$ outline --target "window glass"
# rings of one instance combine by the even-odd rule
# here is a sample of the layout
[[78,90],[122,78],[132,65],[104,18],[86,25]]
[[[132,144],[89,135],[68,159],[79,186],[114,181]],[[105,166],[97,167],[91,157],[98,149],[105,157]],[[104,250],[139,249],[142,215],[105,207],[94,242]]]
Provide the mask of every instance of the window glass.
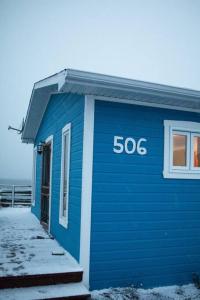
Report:
[[200,167],[200,137],[198,136],[194,136],[194,141],[193,139],[194,147],[194,167]]
[[43,169],[42,167],[43,172],[42,177],[42,185],[45,186],[49,186],[50,180],[50,164],[51,148],[51,144],[48,144],[44,146],[43,151]]
[[179,134],[175,134],[174,132],[173,137],[173,166],[185,167],[187,163],[186,161],[187,149],[187,136],[185,135]]

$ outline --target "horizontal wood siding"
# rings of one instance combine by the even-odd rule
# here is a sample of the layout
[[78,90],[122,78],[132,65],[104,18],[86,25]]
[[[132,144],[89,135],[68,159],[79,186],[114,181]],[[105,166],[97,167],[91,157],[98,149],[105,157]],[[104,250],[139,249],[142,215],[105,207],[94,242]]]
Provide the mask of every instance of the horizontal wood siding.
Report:
[[[36,138],[35,145],[36,145],[41,141],[45,141],[48,136],[53,135],[53,144],[52,185],[51,216],[51,233],[60,243],[66,249],[79,261],[80,237],[80,225],[81,203],[81,190],[82,168],[82,151],[83,133],[84,97],[70,94],[61,94],[59,95],[53,95],[46,110]],[[61,163],[61,152],[62,132],[62,128],[71,121],[71,144],[70,167],[69,190],[69,209],[68,230],[59,224],[59,211],[60,189]],[[36,203],[32,210],[40,220],[41,179],[42,167],[42,155],[37,155],[37,168],[36,191]]]
[[[200,114],[185,112],[100,101],[96,101],[95,109],[94,150],[93,181],[92,212],[90,273],[91,288],[102,288],[112,286],[126,286],[131,285],[149,287],[164,285],[188,283],[192,281],[192,272],[200,273],[200,180],[163,179],[164,127],[164,119],[200,122]],[[129,155],[125,153],[117,154],[113,152],[113,140],[115,136],[132,137],[137,140],[142,137],[147,139],[146,147],[148,151],[147,155],[141,156],[137,154]]]

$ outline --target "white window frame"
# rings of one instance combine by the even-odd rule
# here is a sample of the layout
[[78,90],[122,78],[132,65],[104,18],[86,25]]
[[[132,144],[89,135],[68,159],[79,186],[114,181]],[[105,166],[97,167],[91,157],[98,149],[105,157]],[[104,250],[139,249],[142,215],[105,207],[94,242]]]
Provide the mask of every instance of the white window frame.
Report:
[[33,150],[33,159],[32,174],[32,190],[31,205],[34,206],[35,206],[35,202],[36,188],[36,181],[37,165],[37,147],[34,147]]
[[[187,149],[190,149],[190,136],[189,132],[179,130],[177,131],[172,129],[170,136],[170,166],[171,166],[170,170],[173,171],[179,171],[177,170],[188,171],[190,168],[190,151]],[[173,142],[173,135],[181,135],[186,136],[187,140],[186,147],[186,166],[174,166],[173,163],[173,146],[172,148]]]
[[[200,170],[200,167],[194,167],[194,143],[191,143],[191,168],[193,171],[197,171]],[[200,132],[198,133],[195,132],[191,133],[191,140],[192,142],[194,137],[199,137],[200,139]]]
[[[62,143],[61,162],[61,168],[60,187],[60,196],[59,215],[59,224],[60,224],[66,228],[68,228],[68,216],[69,198],[69,179],[70,165],[70,161],[71,143],[71,123],[69,123],[65,125],[62,130]],[[64,145],[64,138],[67,133],[69,134],[69,143],[68,145],[69,149],[67,159],[68,162],[67,167],[67,187],[66,206],[66,218],[63,217],[63,197],[64,179],[64,156],[65,152]]]
[[[193,136],[200,136],[200,123],[195,122],[181,121],[165,120],[164,123],[164,163],[163,178],[190,179],[200,179],[200,167],[194,167],[193,164],[194,159],[193,157],[194,153]],[[182,134],[187,136],[186,162],[186,166],[173,166],[173,133],[178,134]]]
[[54,138],[53,140],[53,135],[50,135],[45,141],[46,144],[51,144],[51,148],[50,165],[50,180],[49,185],[50,183],[49,190],[49,218],[48,231],[51,232],[51,208],[52,204],[51,206],[52,200],[52,183],[53,167],[53,142]]

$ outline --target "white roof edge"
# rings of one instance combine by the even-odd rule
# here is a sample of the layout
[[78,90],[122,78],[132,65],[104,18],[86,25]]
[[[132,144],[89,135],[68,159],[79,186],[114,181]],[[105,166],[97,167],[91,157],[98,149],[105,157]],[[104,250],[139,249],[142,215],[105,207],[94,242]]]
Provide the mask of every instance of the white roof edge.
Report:
[[37,89],[42,88],[47,86],[52,85],[58,84],[58,90],[64,85],[67,72],[67,70],[65,69],[53,75],[43,79],[39,81],[34,84],[34,90]]
[[[65,69],[60,72],[39,81],[34,84],[25,121],[24,129],[22,135],[22,142],[33,142],[37,133],[35,132],[30,135],[31,129],[33,133],[33,120],[40,123],[42,116],[40,115],[43,108],[44,111],[52,93],[56,93],[68,91],[70,92],[72,87],[72,92],[85,93],[85,87],[92,88],[96,87],[96,95],[100,94],[102,88],[110,98],[110,90],[116,90],[115,98],[120,91],[124,93],[129,92],[147,94],[164,98],[174,98],[192,101],[199,107],[200,99],[200,91],[172,86],[165,85],[130,79],[122,77],[108,75],[72,69]],[[38,109],[37,120],[36,120],[36,116],[33,112],[33,107]],[[65,88],[69,86],[69,89]],[[73,87],[78,87],[77,89]]]
[[73,81],[79,82],[83,82],[92,81],[98,83],[104,84],[109,86],[113,84],[116,85],[120,85],[129,88],[131,87],[145,89],[159,92],[172,93],[194,97],[200,97],[200,91],[186,88],[154,83],[145,81],[136,80],[128,78],[91,72],[72,69],[69,68],[43,79],[39,81],[34,84],[34,89],[42,88],[49,85],[58,84],[58,92],[65,83]]
[[123,77],[108,75],[97,73],[93,73],[91,72],[72,69],[67,69],[66,72],[66,83],[69,79],[69,81],[75,80],[73,81],[85,81],[83,82],[90,81],[94,81],[108,85],[108,86],[113,84],[116,85],[120,85],[129,88],[131,87],[138,88],[167,93],[171,93],[190,96],[191,97],[196,97],[200,98],[200,91],[192,89],[181,87],[172,86],[163,84],[159,84],[150,82],[131,79]]
[[34,95],[35,90],[44,88],[50,86],[57,85],[58,87],[57,91],[59,92],[59,91],[65,83],[66,73],[67,75],[67,71],[65,68],[64,70],[45,78],[39,81],[34,84],[29,104],[25,121],[24,129],[21,136],[22,142],[30,143],[34,142],[32,138],[26,138],[24,137],[26,130],[27,120],[29,116]]

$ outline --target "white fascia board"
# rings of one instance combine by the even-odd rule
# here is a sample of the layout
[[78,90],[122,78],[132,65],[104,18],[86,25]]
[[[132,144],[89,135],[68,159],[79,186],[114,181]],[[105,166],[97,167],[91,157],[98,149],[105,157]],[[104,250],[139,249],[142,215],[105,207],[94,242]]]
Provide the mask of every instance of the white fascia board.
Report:
[[60,72],[53,75],[42,80],[35,83],[34,86],[34,90],[37,89],[42,88],[46,86],[53,85],[57,84],[58,86],[58,91],[60,90],[63,85],[64,85],[67,72],[67,70],[64,70]]
[[[22,135],[22,142],[31,143],[35,142],[34,141],[34,138],[25,138],[24,136],[26,132],[27,126],[27,120],[29,119],[30,113],[32,109],[32,105],[34,105],[34,100],[36,99],[35,92],[36,91],[43,88],[57,85],[56,91],[54,87],[54,92],[59,92],[63,85],[64,85],[67,72],[67,70],[64,70],[60,72],[44,79],[35,83],[33,88],[29,105],[26,118],[25,123],[24,129]],[[53,92],[49,92],[45,94],[47,95],[43,95],[43,99],[44,97],[48,99],[49,99],[52,93]],[[44,102],[46,101],[42,101],[41,104],[42,105]]]
[[76,82],[80,84],[88,84],[101,87],[102,85],[108,88],[116,88],[116,86],[119,86],[119,89],[123,90],[126,89],[137,89],[146,91],[148,93],[158,94],[162,96],[164,94],[170,94],[176,96],[197,98],[195,99],[200,100],[200,91],[172,86],[165,85],[136,80],[124,78],[123,77],[113,76],[95,73],[69,69],[67,71],[66,82]]
[[[115,97],[115,99],[133,100],[135,103],[150,106],[164,107],[168,108],[172,107],[178,109],[198,112],[200,111],[200,92],[193,90],[152,83],[113,76],[82,71],[70,69],[67,69],[35,83],[32,94],[25,122],[24,132],[22,134],[22,142],[33,142],[36,135],[36,132],[30,135],[29,129],[27,127],[27,122],[30,126],[32,121],[30,117],[32,110],[32,105],[40,105],[40,109],[44,106],[52,94],[52,93],[67,92],[82,94],[88,94],[104,97]],[[34,104],[34,99],[38,97],[34,92],[40,89],[42,94],[42,88],[46,88],[54,85],[54,90],[46,92],[46,95],[42,95],[43,99],[47,99],[47,101],[37,101],[41,103]],[[148,99],[148,95],[152,97],[152,99]],[[179,101],[172,102],[177,99]],[[46,107],[43,108],[44,112]],[[40,122],[39,118],[37,122]]]

